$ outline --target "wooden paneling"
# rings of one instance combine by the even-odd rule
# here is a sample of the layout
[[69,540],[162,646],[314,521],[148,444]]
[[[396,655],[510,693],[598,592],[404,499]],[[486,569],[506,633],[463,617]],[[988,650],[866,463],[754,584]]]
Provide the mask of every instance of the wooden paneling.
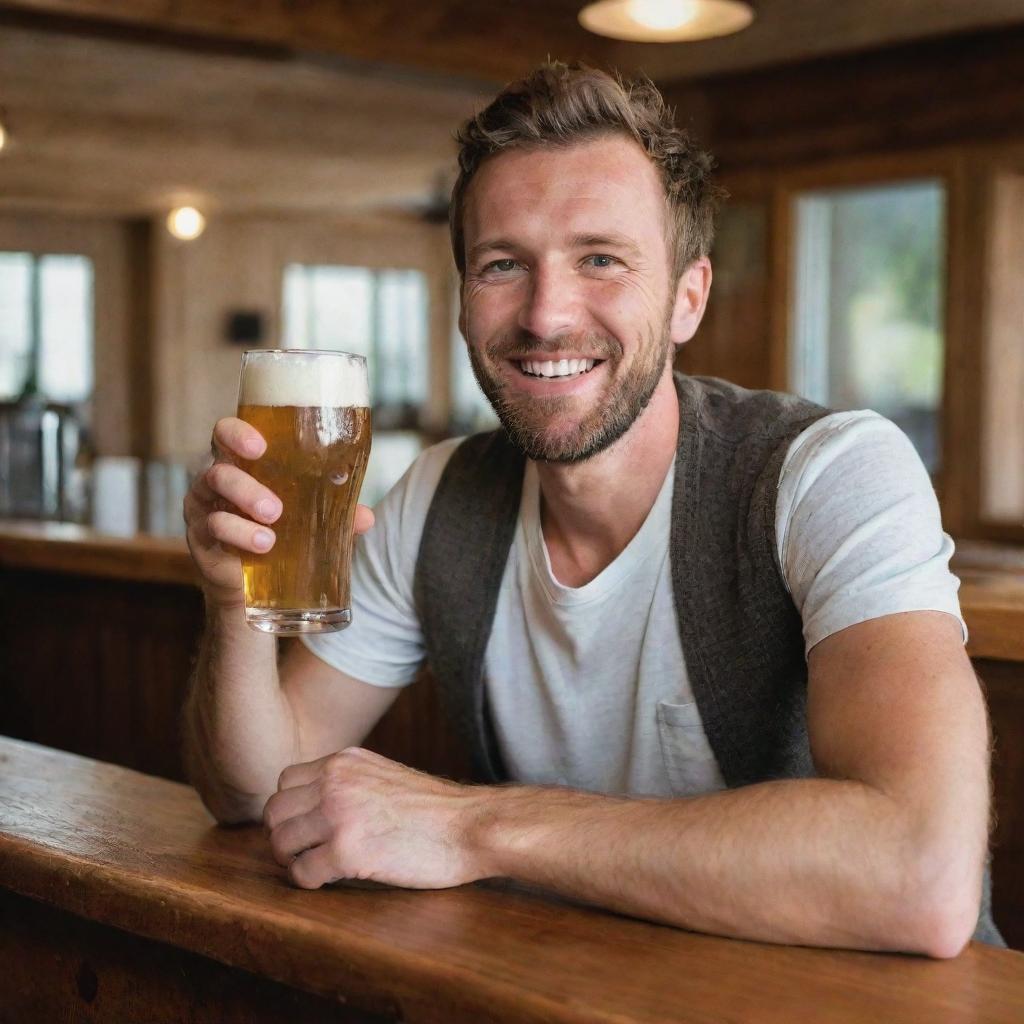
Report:
[[979,513],[982,519],[1019,526],[1024,519],[1024,286],[1024,167],[1016,172],[992,170],[990,181],[990,204],[985,222],[988,228],[986,327],[980,408],[982,421],[981,498]]
[[61,911],[35,901],[0,890],[0,955],[6,967],[0,974],[0,1019],[6,1023],[74,1021],[84,1024],[175,1024],[215,1020],[219,1024],[390,1024],[396,1018],[352,1010],[333,1000],[316,997],[167,944],[156,942]]
[[1024,32],[1019,26],[996,33],[951,38],[705,79],[665,87],[666,96],[676,107],[679,118],[686,124],[691,108],[698,116],[695,125],[725,171],[805,166],[822,161],[974,143],[1024,140],[1024,62],[1020,61]]
[[0,580],[0,671],[4,698],[0,703],[0,732],[125,765],[163,777],[182,778],[179,720],[203,616],[201,595],[194,587],[117,581],[33,571],[5,570]]
[[768,211],[763,203],[735,198],[726,203],[719,216],[713,258],[713,284],[705,316],[695,337],[683,347],[676,361],[676,368],[688,373],[722,377],[742,386],[752,388],[764,387],[770,373],[770,321],[764,314],[769,302],[768,257],[769,253]]
[[1024,663],[975,660],[975,667],[985,687],[994,737],[993,759],[995,828],[992,845],[993,906],[995,919],[1009,946],[1024,950]]

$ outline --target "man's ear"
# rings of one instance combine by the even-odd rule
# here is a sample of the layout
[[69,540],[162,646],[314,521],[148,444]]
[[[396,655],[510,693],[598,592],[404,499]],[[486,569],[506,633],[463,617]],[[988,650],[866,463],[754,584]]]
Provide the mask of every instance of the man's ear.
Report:
[[670,321],[670,336],[673,343],[679,346],[690,340],[696,332],[704,315],[712,281],[712,269],[709,257],[701,257],[690,263],[680,276],[676,289],[675,301]]

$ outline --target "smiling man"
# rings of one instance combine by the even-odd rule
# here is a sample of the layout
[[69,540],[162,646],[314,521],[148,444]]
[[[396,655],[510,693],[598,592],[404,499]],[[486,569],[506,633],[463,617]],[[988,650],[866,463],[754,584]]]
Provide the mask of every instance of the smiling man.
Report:
[[[298,885],[313,888],[348,876],[425,889],[508,875],[631,914],[715,934],[777,942],[955,956],[970,938],[1001,944],[988,909],[986,863],[989,809],[988,728],[983,700],[965,653],[950,552],[927,475],[905,436],[873,412],[833,413],[793,397],[672,374],[673,352],[697,332],[711,286],[712,188],[709,160],[678,127],[649,82],[626,84],[595,70],[550,64],[507,89],[460,132],[460,175],[452,199],[452,246],[462,282],[460,322],[477,378],[504,429],[430,448],[378,507],[376,527],[364,509],[353,579],[354,626],[295,646],[277,667],[273,639],[246,629],[235,549],[254,550],[281,512],[278,499],[222,458],[186,499],[190,546],[204,579],[209,624],[186,717],[191,772],[210,809],[224,822],[264,818],[274,853]],[[450,715],[472,750],[478,785],[462,785],[417,773],[357,746],[427,659]],[[221,451],[250,454],[263,440],[241,420],[222,420],[214,431]]]

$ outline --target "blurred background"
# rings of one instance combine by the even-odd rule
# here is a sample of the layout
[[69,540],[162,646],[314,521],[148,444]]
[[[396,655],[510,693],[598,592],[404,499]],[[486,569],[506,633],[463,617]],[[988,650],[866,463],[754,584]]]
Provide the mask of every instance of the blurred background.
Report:
[[[180,498],[190,475],[202,467],[213,421],[234,408],[240,351],[248,346],[342,348],[368,355],[377,429],[365,497],[377,500],[424,444],[491,424],[456,328],[457,287],[444,220],[454,172],[452,130],[501,86],[547,56],[648,73],[718,161],[730,199],[721,212],[708,321],[680,358],[682,369],[726,377],[748,386],[790,389],[839,408],[875,407],[907,430],[933,475],[949,530],[957,536],[1024,542],[1024,369],[1021,286],[1024,242],[1024,3],[1008,0],[825,3],[820,0],[760,0],[750,26],[732,35],[695,42],[637,43],[603,37],[581,27],[575,0],[480,5],[451,0],[360,3],[217,0],[169,5],[112,0],[25,0],[0,7],[0,518],[75,521],[116,533],[180,533]],[[672,5],[645,0],[656,21]]]

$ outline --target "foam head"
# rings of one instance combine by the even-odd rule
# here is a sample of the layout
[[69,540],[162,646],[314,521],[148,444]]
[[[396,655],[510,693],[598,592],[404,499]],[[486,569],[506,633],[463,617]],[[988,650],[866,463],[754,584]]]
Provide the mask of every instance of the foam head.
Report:
[[336,352],[292,351],[269,350],[244,353],[239,391],[239,405],[315,407],[369,407],[369,391],[365,359],[359,356]]

